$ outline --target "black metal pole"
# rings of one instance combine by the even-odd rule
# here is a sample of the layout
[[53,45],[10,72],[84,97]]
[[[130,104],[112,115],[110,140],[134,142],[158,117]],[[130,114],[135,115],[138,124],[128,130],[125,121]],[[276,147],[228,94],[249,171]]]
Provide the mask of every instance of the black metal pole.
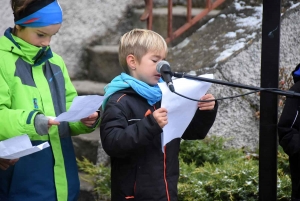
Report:
[[[259,150],[259,201],[277,201],[277,145],[278,147],[277,137],[278,99],[276,95],[268,93],[262,92],[260,96],[260,115]],[[280,28],[281,6],[281,0],[263,0],[263,9],[262,32],[261,66],[261,88],[278,88],[279,61],[280,39]]]

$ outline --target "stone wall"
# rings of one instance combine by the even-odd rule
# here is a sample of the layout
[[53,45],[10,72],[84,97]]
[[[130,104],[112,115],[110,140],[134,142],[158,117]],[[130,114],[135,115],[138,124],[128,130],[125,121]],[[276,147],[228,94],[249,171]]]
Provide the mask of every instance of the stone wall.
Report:
[[[64,21],[59,33],[52,38],[51,45],[53,51],[61,55],[65,61],[71,78],[81,78],[85,73],[84,69],[86,64],[82,58],[84,53],[83,49],[90,40],[91,38],[105,35],[106,31],[114,28],[127,10],[127,6],[134,4],[133,0],[120,1],[112,0],[92,0],[76,1],[76,3],[72,0],[59,0],[60,4],[63,10],[63,17]],[[0,30],[1,36],[7,27],[14,27],[12,11],[10,5],[9,0],[2,0],[0,8]]]
[[[259,120],[255,114],[259,109],[259,95],[253,94],[244,98],[240,98],[225,100],[220,103],[220,109],[215,123],[209,134],[213,134],[223,136],[229,139],[228,145],[236,147],[249,147],[252,149],[258,148],[259,136]],[[240,83],[253,86],[260,86],[261,50],[261,35],[259,34],[254,42],[234,57],[230,59],[223,64],[219,65],[215,74],[216,78],[232,82]],[[300,63],[300,58],[299,54],[300,50],[300,41],[299,37],[300,33],[299,25],[300,15],[300,7],[298,6],[289,10],[282,16],[280,46],[280,62],[279,67],[284,68],[286,73],[290,74],[297,64]],[[228,96],[247,92],[246,90],[236,89],[224,86],[216,85],[212,87],[212,92],[221,96]]]
[[[259,109],[259,96],[255,94],[243,98],[240,98],[225,100],[220,103],[220,108],[217,120],[209,133],[212,134],[223,136],[229,139],[228,145],[236,147],[243,147],[245,146],[254,149],[258,147],[259,137],[259,119],[254,115]],[[220,65],[215,73],[216,79],[220,79],[252,86],[260,86],[261,50],[261,35],[258,35],[256,40],[249,47],[245,49],[236,56],[230,59],[225,63]],[[281,27],[280,50],[280,68],[285,68],[285,72],[290,73],[300,61],[300,41],[299,37],[300,33],[299,25],[300,15],[300,8],[298,5],[296,8],[288,10],[282,17]],[[219,86],[215,85],[212,89],[212,92],[221,96],[228,96],[241,93],[241,91],[246,92],[246,90],[235,89],[224,86]]]

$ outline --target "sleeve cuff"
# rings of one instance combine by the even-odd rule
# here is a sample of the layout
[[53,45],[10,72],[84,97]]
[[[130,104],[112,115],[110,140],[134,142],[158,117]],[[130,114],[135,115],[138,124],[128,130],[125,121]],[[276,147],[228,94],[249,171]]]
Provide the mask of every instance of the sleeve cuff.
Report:
[[35,117],[34,121],[34,125],[37,133],[40,135],[47,135],[48,133],[48,118],[42,114],[37,114]]

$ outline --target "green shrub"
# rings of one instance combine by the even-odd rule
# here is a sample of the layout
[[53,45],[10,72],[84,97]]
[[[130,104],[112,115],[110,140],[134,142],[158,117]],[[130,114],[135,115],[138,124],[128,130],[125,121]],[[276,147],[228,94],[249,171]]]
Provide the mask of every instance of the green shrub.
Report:
[[[225,139],[220,137],[213,136],[203,140],[195,141],[183,141],[181,144],[181,149],[179,158],[180,162],[180,173],[178,187],[178,201],[254,201],[258,200],[258,157],[254,154],[246,154],[244,149],[225,149],[224,146]],[[106,197],[110,197],[110,167],[96,166],[85,159],[82,161],[78,161],[79,169],[91,175],[94,180],[92,181],[95,186],[95,191],[100,195]],[[288,156],[282,150],[279,146],[278,153],[278,162],[277,193],[278,201],[288,201],[290,196],[291,186],[288,160]]]
[[106,167],[101,164],[99,165],[95,165],[91,162],[89,161],[85,158],[84,157],[81,161],[77,159],[77,162],[79,170],[89,175],[89,177],[87,178],[81,178],[88,182],[92,184],[93,184],[95,192],[99,198],[99,199],[104,200],[102,199],[106,200],[111,197],[110,196],[111,192],[110,191],[111,186],[110,175],[110,167]]
[[[193,201],[197,200],[214,201],[229,201],[245,200],[250,201],[258,200],[258,157],[254,154],[250,155],[246,155],[242,149],[224,149],[222,144],[226,141],[219,137],[213,137],[199,141],[183,141],[181,145],[182,149],[180,155],[180,174],[178,188],[178,192],[179,196],[178,200],[183,201]],[[278,200],[282,201],[289,200],[289,196],[291,191],[291,187],[287,155],[282,150],[279,146],[278,153],[278,185],[277,194]]]
[[242,156],[242,154],[233,149],[226,149],[226,151],[224,151],[224,144],[226,140],[223,138],[215,136],[210,136],[212,137],[208,137],[203,140],[198,140],[182,141],[180,148],[180,157],[183,161],[184,162],[188,164],[193,163],[197,166],[202,166],[204,162],[207,162],[217,164],[221,163],[225,160],[227,160],[233,157],[235,158],[239,156]]
[[187,154],[185,151],[180,153],[180,175],[178,188],[179,194],[179,200],[185,201],[200,200],[214,201],[219,200],[227,200],[225,201],[234,200],[257,200],[258,194],[257,183],[258,185],[258,162],[248,157],[245,157],[243,150],[231,149],[224,149],[223,146],[225,139],[218,137],[213,137],[198,141],[183,141],[181,145],[183,147],[190,147],[190,149],[185,150],[191,155],[186,158]]
[[[256,165],[252,160],[241,158],[237,158],[234,160],[229,160],[221,164],[214,164],[206,162],[202,167],[196,167],[194,170],[188,169],[189,172],[186,172],[185,165],[182,166],[179,185],[179,200],[205,200],[209,201],[224,200],[228,201],[231,200],[258,200],[258,191],[257,187],[258,183],[258,178],[257,174],[258,170],[258,165],[256,161]],[[185,178],[188,173],[189,180],[182,181],[182,177],[183,173]],[[195,193],[189,194],[195,190]],[[198,188],[199,192],[197,192]]]

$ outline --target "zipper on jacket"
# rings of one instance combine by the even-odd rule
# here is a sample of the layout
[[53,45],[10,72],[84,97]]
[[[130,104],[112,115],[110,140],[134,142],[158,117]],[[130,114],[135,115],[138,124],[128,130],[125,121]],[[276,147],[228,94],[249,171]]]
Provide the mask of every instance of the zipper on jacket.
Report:
[[298,109],[297,112],[293,122],[291,126],[291,128],[292,128],[297,119],[298,115]]
[[164,179],[166,190],[167,200],[170,201],[170,199],[168,187],[168,183],[166,177],[166,146],[164,146]]
[[37,98],[33,98],[33,101],[34,109],[38,109],[39,107],[38,108]]
[[[168,188],[168,184],[166,176],[166,167],[167,169],[166,164],[166,144],[164,147],[164,179],[166,191],[167,200],[170,201],[169,191]],[[156,110],[155,104],[154,106],[153,104],[154,110]]]
[[[125,198],[126,200],[130,199],[134,199],[136,197],[134,196],[126,196]],[[135,180],[134,187],[134,195],[136,192],[136,182]]]

